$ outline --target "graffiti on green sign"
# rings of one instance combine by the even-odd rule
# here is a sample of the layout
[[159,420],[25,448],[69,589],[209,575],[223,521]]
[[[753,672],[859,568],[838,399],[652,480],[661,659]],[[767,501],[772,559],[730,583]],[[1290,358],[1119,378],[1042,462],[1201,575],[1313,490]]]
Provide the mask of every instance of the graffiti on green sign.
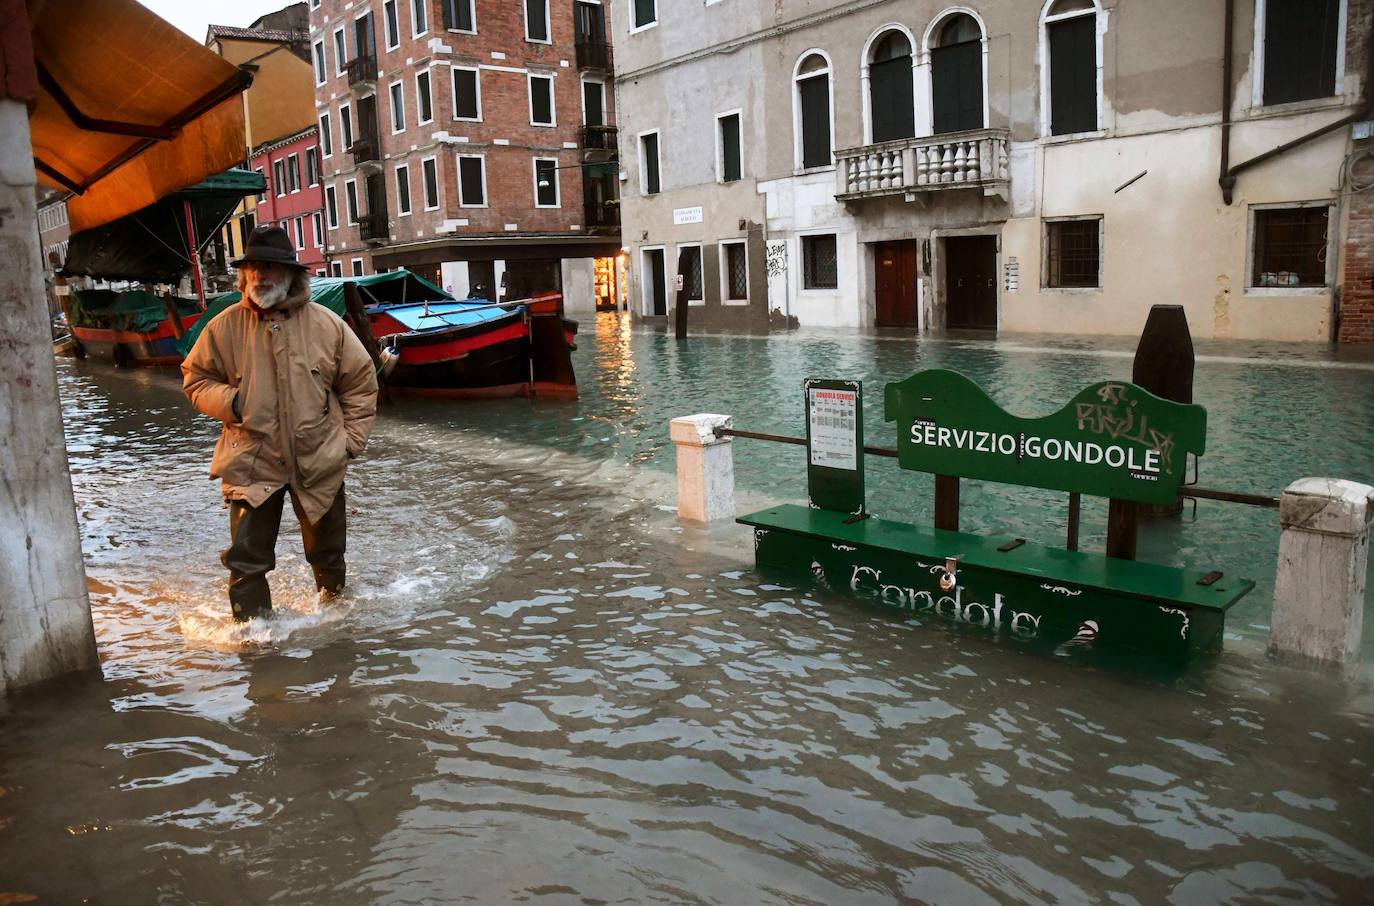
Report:
[[906,469],[1163,504],[1175,498],[1187,453],[1201,454],[1205,448],[1206,412],[1202,407],[1163,400],[1128,382],[1105,382],[1088,387],[1057,412],[1042,418],[1020,418],[1003,411],[979,386],[956,372],[933,369],[886,386],[886,418],[899,424],[898,444],[899,464]]

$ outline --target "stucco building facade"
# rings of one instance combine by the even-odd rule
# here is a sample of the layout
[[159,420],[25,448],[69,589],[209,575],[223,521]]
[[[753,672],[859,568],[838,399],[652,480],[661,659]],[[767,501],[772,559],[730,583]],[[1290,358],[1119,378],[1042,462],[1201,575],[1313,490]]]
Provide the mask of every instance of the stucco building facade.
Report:
[[682,267],[699,325],[731,328],[794,319],[805,325],[1113,334],[1136,334],[1153,303],[1182,303],[1195,336],[1321,341],[1359,338],[1367,318],[1371,263],[1352,227],[1367,222],[1366,184],[1358,178],[1366,145],[1371,0],[1163,0],[1145,5],[1096,0],[994,0],[962,6],[938,0],[717,0],[703,4],[617,0],[612,4],[621,111],[622,206],[636,312],[664,315],[674,302],[673,277]]

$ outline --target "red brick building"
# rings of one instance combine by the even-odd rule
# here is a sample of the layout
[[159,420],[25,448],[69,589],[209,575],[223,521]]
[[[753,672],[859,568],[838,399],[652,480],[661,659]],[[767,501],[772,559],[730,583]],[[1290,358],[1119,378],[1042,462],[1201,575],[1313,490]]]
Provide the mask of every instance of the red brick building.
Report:
[[1374,138],[1366,138],[1356,142],[1346,171],[1347,219],[1342,262],[1338,339],[1341,343],[1374,343]]
[[604,5],[581,0],[320,0],[311,9],[311,39],[323,162],[327,256],[331,273],[344,274],[407,267],[458,295],[516,298],[547,289],[563,290],[569,309],[591,310],[595,259],[616,255],[620,247],[614,96]]
[[[297,251],[297,259],[309,269],[310,275],[326,275],[326,239],[323,183],[318,128],[311,127],[301,132],[269,143],[255,150],[249,166],[266,178],[266,192],[257,198],[255,211],[240,223],[250,233],[253,225],[279,225],[287,231]],[[240,237],[240,244],[246,242],[246,233]]]

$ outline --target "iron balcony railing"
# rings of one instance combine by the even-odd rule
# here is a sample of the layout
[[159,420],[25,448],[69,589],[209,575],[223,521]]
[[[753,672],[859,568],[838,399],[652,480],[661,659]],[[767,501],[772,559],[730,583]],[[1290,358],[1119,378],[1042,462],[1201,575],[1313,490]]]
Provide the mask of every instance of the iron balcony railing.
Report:
[[371,55],[363,55],[349,61],[346,65],[347,80],[350,87],[368,83],[374,83],[377,77],[378,67],[376,57]]
[[375,135],[364,134],[358,137],[349,148],[356,166],[368,162],[381,161],[381,152],[380,143]]
[[621,223],[619,200],[615,199],[599,201],[588,197],[585,201],[585,212],[584,216],[585,226],[589,228],[619,228]]
[[364,215],[359,218],[359,227],[360,237],[363,241],[374,242],[384,242],[389,240],[389,221],[386,215],[381,213]]
[[595,69],[610,72],[613,68],[613,57],[612,46],[608,42],[584,38],[578,38],[575,43],[576,62],[579,69]]
[[580,130],[580,147],[584,150],[596,150],[617,151],[617,143],[618,127],[611,125],[583,125]]

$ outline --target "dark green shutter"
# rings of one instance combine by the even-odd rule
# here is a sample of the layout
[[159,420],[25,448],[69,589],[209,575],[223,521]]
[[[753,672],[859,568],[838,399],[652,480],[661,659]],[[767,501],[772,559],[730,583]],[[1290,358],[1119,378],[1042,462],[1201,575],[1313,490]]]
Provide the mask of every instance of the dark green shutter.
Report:
[[660,193],[659,150],[658,136],[654,134],[643,136],[641,148],[644,158],[644,165],[645,179],[644,194],[649,195]]
[[465,205],[481,205],[485,203],[482,174],[483,162],[481,158],[467,157],[461,157],[459,161],[461,203]]
[[1263,102],[1268,105],[1286,103],[1335,95],[1335,69],[1339,0],[1268,0],[1265,15],[1264,77]]
[[1051,133],[1057,135],[1097,130],[1096,16],[1088,15],[1049,24]]
[[899,58],[870,65],[870,95],[873,129],[873,141],[880,142],[910,137],[915,135],[914,114],[914,98],[911,57],[904,56]]
[[937,134],[983,128],[982,46],[980,41],[968,41],[931,51],[933,90],[933,130]]
[[802,164],[804,168],[827,166],[831,165],[829,75],[820,75],[800,80],[798,87],[800,97],[802,138]]
[[649,24],[656,21],[656,0],[634,0],[634,27],[638,28]]
[[455,100],[455,113],[456,117],[476,119],[479,115],[477,99],[477,85],[478,73],[473,70],[467,70],[453,69]]
[[545,0],[526,0],[526,12],[527,34],[528,38],[541,41],[548,40],[548,23],[545,14]]
[[726,182],[732,182],[741,179],[740,117],[736,113],[720,119],[722,166],[722,179]]
[[530,89],[532,97],[532,106],[533,118],[536,123],[547,124],[552,122],[552,79],[538,77],[530,79]]

